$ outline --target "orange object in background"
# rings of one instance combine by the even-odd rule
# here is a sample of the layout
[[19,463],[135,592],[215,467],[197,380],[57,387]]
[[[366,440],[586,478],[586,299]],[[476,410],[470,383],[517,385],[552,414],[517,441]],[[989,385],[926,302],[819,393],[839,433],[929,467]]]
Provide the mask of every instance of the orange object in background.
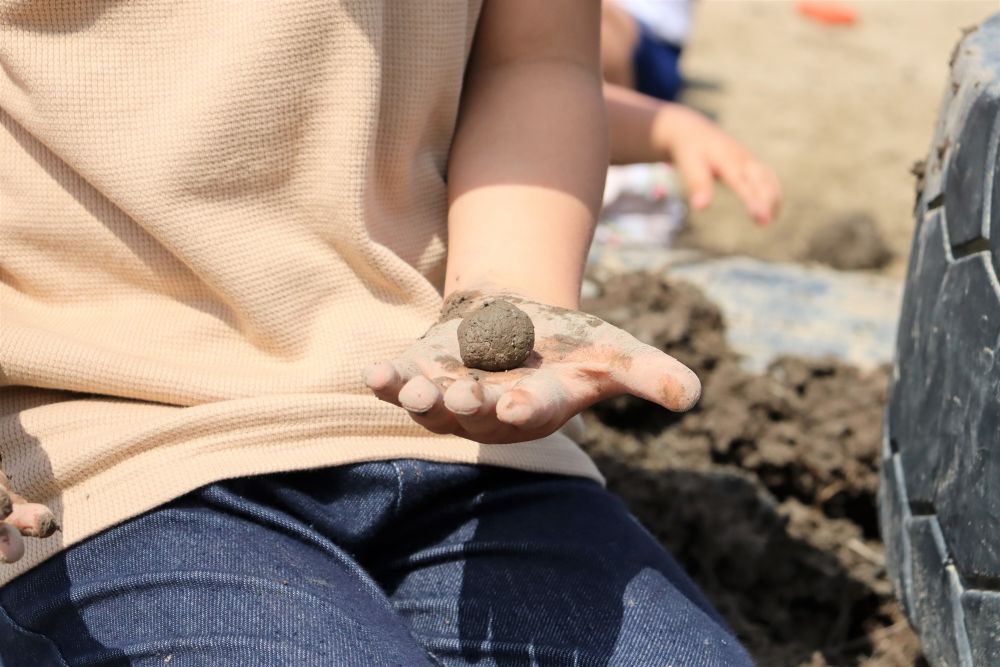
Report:
[[857,11],[851,7],[838,2],[811,1],[802,0],[796,3],[799,14],[814,21],[828,25],[840,25],[847,26],[856,24],[858,20]]

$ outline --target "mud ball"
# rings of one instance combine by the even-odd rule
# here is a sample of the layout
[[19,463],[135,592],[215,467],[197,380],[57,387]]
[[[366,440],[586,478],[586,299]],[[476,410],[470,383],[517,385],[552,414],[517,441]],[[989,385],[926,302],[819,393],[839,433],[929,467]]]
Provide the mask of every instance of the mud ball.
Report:
[[532,351],[534,343],[534,328],[530,318],[525,312],[508,302],[497,300],[464,317],[458,328],[459,349],[463,363],[466,367],[489,371],[506,371],[520,366]]

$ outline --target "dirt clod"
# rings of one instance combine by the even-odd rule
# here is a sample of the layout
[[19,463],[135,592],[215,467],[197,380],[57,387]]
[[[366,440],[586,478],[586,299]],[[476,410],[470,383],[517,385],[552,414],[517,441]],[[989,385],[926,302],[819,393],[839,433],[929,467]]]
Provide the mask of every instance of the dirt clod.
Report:
[[632,511],[677,558],[731,625],[762,667],[824,666],[911,667],[919,663],[919,645],[892,595],[884,567],[884,552],[878,539],[876,504],[881,414],[888,377],[888,369],[866,372],[834,360],[779,359],[762,375],[746,373],[726,343],[724,321],[718,309],[693,286],[668,282],[658,276],[627,274],[604,280],[601,293],[582,307],[672,355],[696,371],[704,385],[703,399],[691,412],[678,416],[637,398],[622,398],[600,404],[584,415],[588,428],[584,445],[607,478],[610,488],[624,498]]
[[880,269],[890,262],[893,256],[891,251],[879,231],[876,221],[868,213],[854,212],[835,218],[825,226],[818,229],[811,237],[807,254],[807,259],[825,264],[841,270]]
[[514,369],[521,365],[532,351],[534,344],[534,327],[529,316],[523,311],[507,301],[495,300],[463,318],[458,330],[459,346],[463,364],[468,367],[489,371],[504,371]]

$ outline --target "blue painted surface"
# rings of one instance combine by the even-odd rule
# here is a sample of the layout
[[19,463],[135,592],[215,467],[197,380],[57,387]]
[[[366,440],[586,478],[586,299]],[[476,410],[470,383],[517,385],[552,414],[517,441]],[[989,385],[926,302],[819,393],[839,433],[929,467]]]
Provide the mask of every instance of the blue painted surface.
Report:
[[902,287],[900,281],[873,275],[841,272],[824,268],[765,262],[747,258],[735,257],[670,266],[666,270],[672,277],[694,283],[721,308],[726,319],[729,342],[743,356],[748,370],[761,371],[778,355],[791,355],[810,357],[833,356],[865,368],[892,362]]

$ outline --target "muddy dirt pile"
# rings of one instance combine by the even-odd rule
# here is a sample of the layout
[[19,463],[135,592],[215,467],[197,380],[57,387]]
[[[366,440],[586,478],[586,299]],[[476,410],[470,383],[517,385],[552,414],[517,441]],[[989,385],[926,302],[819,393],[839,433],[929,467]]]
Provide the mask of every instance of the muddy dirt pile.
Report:
[[867,373],[833,360],[778,359],[762,376],[745,373],[726,344],[724,320],[716,307],[694,287],[643,274],[625,274],[600,280],[601,293],[582,308],[626,329],[684,362],[698,373],[705,387],[700,405],[686,415],[675,415],[631,396],[606,402],[587,413],[588,433],[585,446],[608,478],[609,487],[622,496],[639,519],[671,550],[737,632],[761,666],[824,665],[909,666],[921,664],[919,646],[891,593],[878,536],[876,502],[881,413],[888,380],[887,368]]
[[805,255],[805,259],[825,264],[840,270],[875,270],[885,268],[893,258],[893,254],[882,235],[874,218],[865,212],[851,212],[831,219],[828,225],[820,228],[812,234]]

